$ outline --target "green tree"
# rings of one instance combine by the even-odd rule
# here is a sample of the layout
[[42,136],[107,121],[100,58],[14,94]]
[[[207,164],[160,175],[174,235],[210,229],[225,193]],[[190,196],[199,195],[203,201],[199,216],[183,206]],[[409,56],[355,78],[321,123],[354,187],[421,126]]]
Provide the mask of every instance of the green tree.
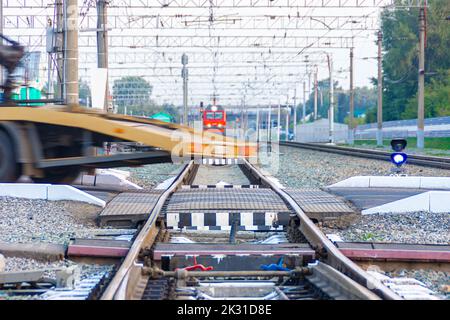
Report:
[[125,107],[128,113],[133,113],[133,115],[144,116],[148,116],[155,112],[156,107],[150,98],[152,91],[152,87],[144,78],[135,76],[128,76],[114,81],[113,90],[113,99],[118,109],[118,113],[125,113]]
[[[417,117],[417,112],[413,111],[414,105],[417,110],[418,57],[419,35],[419,24],[418,19],[419,11],[416,7],[411,9],[399,10],[385,9],[382,14],[383,48],[385,52],[383,58],[383,117],[384,121],[412,118]],[[425,109],[426,116],[434,116],[440,114],[447,114],[444,110],[448,109],[448,102],[443,101],[448,84],[447,78],[450,67],[450,52],[447,47],[450,42],[450,33],[449,22],[445,19],[450,9],[450,2],[446,0],[430,0],[427,12],[427,44],[425,52],[425,84],[426,88],[425,95]],[[370,119],[376,111],[371,110]],[[406,0],[396,0],[400,4]],[[441,93],[434,93],[437,89]],[[373,83],[377,84],[374,78]]]
[[80,79],[79,82],[79,97],[80,105],[87,106],[89,105],[92,98],[90,88],[87,82]]

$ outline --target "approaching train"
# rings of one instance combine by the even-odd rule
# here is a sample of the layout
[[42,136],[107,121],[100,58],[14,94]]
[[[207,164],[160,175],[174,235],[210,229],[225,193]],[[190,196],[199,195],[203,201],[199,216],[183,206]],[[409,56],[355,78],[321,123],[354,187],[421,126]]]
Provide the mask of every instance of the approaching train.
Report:
[[211,105],[213,106],[208,106],[203,110],[202,114],[203,130],[219,134],[225,135],[226,131],[226,113],[223,107],[216,105]]

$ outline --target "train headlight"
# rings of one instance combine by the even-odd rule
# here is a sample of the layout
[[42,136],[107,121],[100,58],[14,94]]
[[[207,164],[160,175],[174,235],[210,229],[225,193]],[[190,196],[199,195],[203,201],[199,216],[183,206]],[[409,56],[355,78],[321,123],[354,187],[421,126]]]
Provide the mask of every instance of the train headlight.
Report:
[[221,128],[222,128],[222,124],[218,124],[218,127]]
[[207,127],[210,128],[211,128],[211,124],[207,124]]
[[215,112],[217,111],[217,106],[212,106],[211,109],[214,113]]
[[407,160],[407,154],[399,152],[396,152],[391,154],[391,162],[397,166],[398,167],[402,166]]

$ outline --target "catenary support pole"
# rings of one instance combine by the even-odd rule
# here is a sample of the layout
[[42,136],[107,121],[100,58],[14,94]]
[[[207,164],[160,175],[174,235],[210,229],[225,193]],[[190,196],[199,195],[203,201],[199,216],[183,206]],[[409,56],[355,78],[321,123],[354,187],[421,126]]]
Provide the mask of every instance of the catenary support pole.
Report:
[[424,8],[420,8],[419,15],[420,30],[419,41],[419,59],[418,82],[418,122],[417,135],[417,148],[422,149],[424,148],[424,88],[425,66],[425,19]]
[[278,105],[277,122],[277,141],[280,142],[280,136],[281,120],[281,104],[280,99]]
[[293,118],[294,116],[293,123],[294,128],[293,131],[293,137],[294,141],[296,141],[297,133],[297,111],[296,94],[296,88],[294,91],[293,105],[294,103],[294,113]]
[[350,48],[350,101],[348,131],[348,143],[351,145],[355,144],[354,143],[354,132],[355,128],[354,119],[354,93],[353,74],[354,70],[353,69],[354,66],[353,61],[354,55],[353,48],[354,47]]
[[65,36],[66,40],[64,50],[65,48],[64,60],[65,58],[65,80],[67,104],[71,109],[79,105],[78,71],[78,0],[67,0],[64,2],[65,6]]
[[381,31],[378,31],[377,43],[378,45],[378,54],[377,58],[378,62],[378,72],[377,85],[378,89],[377,110],[377,132],[376,136],[377,142],[377,146],[383,146],[383,134],[382,130],[383,122],[382,108],[383,98],[382,93],[383,89],[382,76],[382,35]]
[[[0,34],[3,34],[3,0],[0,0]],[[3,66],[0,65],[0,84],[3,84],[4,79],[3,74]],[[0,38],[0,46],[3,45],[3,38]]]
[[106,86],[104,96],[104,111],[109,112],[113,111],[109,109],[109,96],[108,73],[108,45],[107,22],[107,0],[98,0],[96,5],[97,7],[97,62],[98,68],[102,68],[107,70]]
[[318,74],[318,70],[317,66],[315,66],[314,79],[314,120],[316,121],[318,117]]
[[333,60],[331,56],[327,55],[329,62],[329,70],[330,80],[329,78],[330,86],[330,92],[329,117],[329,143],[334,143],[334,92],[333,71]]
[[183,124],[188,127],[188,110],[187,112],[188,104],[188,70],[186,66],[188,63],[188,56],[184,53],[183,53],[181,61],[183,66],[182,69],[183,89],[183,111],[184,109],[183,116]]
[[55,41],[57,49],[56,50],[56,63],[57,81],[57,85],[56,85],[58,93],[57,97],[61,100],[65,100],[64,73],[64,53],[65,55],[64,46],[64,15],[63,0],[56,0],[56,41]]

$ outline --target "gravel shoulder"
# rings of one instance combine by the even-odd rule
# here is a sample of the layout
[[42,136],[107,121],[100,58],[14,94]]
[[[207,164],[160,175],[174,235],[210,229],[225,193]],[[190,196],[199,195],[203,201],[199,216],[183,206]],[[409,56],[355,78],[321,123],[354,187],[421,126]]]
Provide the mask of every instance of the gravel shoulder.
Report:
[[[383,161],[360,158],[291,147],[279,146],[279,152],[278,165],[270,166],[261,166],[278,179],[284,186],[294,188],[320,188],[340,181],[353,176],[362,175],[371,175],[382,176],[389,175],[392,166],[389,162]],[[413,165],[405,165],[407,175],[424,176],[445,176],[450,177],[450,170],[446,170],[434,168],[429,168]],[[275,159],[272,161],[277,162],[276,154],[274,154]]]
[[211,185],[221,183],[225,183],[235,185],[244,185],[249,184],[249,181],[240,168],[237,165],[223,166],[200,165],[197,173],[193,182],[194,185]]
[[120,168],[121,170],[125,170],[130,172],[131,174],[128,180],[140,186],[145,189],[151,189],[157,186],[157,185],[170,178],[177,175],[180,171],[182,167],[182,164],[163,163],[161,164],[157,164],[147,165],[139,167],[130,167]]
[[393,214],[377,214],[360,216],[355,222],[346,228],[339,229],[326,226],[322,226],[323,233],[332,233],[337,234],[345,241],[351,241],[401,243],[422,244],[450,244],[450,215],[447,213],[437,213],[415,212],[417,213]]
[[56,201],[34,200],[4,197],[0,197],[0,241],[25,243],[36,242],[67,244],[72,237],[83,237],[89,234],[90,230],[97,229],[95,219],[101,210],[99,207],[82,203],[67,201]]

